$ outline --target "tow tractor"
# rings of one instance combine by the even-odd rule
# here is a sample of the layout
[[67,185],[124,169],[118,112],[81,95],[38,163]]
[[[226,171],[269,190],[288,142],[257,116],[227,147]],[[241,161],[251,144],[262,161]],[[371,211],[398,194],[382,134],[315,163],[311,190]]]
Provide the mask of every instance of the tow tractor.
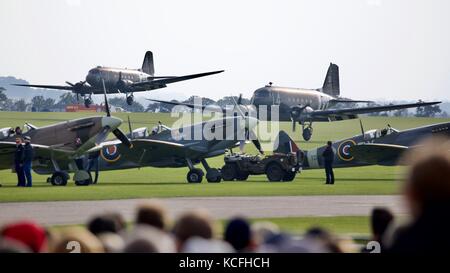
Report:
[[246,181],[249,175],[258,175],[265,174],[270,182],[286,181],[292,181],[295,177],[297,172],[301,172],[302,152],[294,153],[275,153],[271,155],[264,156],[260,155],[251,155],[228,152],[224,158],[225,165],[221,169],[221,174],[224,181],[231,181],[235,180],[240,181]]

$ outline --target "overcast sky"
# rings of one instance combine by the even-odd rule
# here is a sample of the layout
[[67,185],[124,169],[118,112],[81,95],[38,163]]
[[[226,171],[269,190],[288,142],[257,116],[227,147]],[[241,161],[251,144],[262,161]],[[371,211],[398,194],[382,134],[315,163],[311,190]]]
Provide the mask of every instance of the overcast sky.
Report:
[[145,93],[148,98],[180,99],[195,95],[217,98],[227,95],[242,93],[249,98],[253,91],[271,81],[280,86],[314,88],[321,87],[329,62],[340,65],[341,95],[357,99],[433,99],[450,100],[450,1],[372,0],[250,1],[235,0],[219,1],[205,0],[155,1],[39,0],[0,0],[0,76],[12,75],[36,84],[63,84],[65,80],[74,81],[83,80],[88,70],[97,65],[134,68],[140,68],[146,49],[154,52],[156,75],[182,75],[220,69],[226,69],[225,73],[171,85],[167,88]]

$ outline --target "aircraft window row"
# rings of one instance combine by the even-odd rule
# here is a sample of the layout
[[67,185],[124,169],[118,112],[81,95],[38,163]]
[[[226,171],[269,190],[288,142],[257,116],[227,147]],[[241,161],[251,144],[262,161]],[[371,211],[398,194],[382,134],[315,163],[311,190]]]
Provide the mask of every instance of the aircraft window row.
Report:
[[292,98],[288,98],[289,101],[295,103],[308,104],[312,104],[312,99],[308,99]]

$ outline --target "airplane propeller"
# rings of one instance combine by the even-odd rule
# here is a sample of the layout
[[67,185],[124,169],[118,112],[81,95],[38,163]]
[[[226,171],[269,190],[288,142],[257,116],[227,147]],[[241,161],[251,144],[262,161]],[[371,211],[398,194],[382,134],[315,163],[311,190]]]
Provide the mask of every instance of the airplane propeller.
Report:
[[[236,109],[239,114],[245,121],[245,140],[241,140],[240,143],[240,148],[242,153],[244,151],[245,143],[250,139],[257,149],[261,154],[264,154],[261,144],[254,131],[253,130],[254,126],[250,126],[251,119],[247,111],[244,115],[238,103],[239,102],[243,99],[241,94],[237,102],[233,96],[231,96],[232,99]],[[258,121],[255,117],[256,122]]]
[[302,115],[307,114],[314,111],[309,105],[307,105],[302,107],[300,106],[296,106],[291,109],[290,113],[290,117],[292,124],[292,131],[294,131],[295,133],[296,128],[296,124],[299,120]]
[[[122,143],[123,144],[130,148],[132,148],[132,144],[130,141],[122,131],[118,128],[117,128],[112,131],[112,132]],[[105,85],[104,80],[102,80],[103,86],[104,95],[105,103],[105,109],[107,116],[108,117],[112,116],[111,115],[109,106],[107,98]]]

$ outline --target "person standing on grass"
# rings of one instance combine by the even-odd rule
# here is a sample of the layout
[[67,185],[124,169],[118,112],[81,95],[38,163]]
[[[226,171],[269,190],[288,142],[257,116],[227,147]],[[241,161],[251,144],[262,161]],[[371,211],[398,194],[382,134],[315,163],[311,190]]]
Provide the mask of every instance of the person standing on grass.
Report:
[[324,165],[326,176],[326,184],[334,184],[334,179],[333,166],[332,168],[334,157],[334,153],[332,147],[332,143],[333,142],[329,141],[327,142],[327,146],[323,152],[322,155],[324,159]]
[[24,149],[23,166],[23,170],[26,180],[26,187],[32,187],[32,176],[31,172],[32,166],[32,162],[34,155],[33,147],[31,145],[31,139],[28,135],[24,137],[25,143]]
[[16,139],[16,148],[14,156],[15,170],[17,177],[18,182],[17,185],[19,187],[24,187],[25,185],[25,177],[23,169],[24,149],[23,145],[22,144],[22,140],[19,136]]

